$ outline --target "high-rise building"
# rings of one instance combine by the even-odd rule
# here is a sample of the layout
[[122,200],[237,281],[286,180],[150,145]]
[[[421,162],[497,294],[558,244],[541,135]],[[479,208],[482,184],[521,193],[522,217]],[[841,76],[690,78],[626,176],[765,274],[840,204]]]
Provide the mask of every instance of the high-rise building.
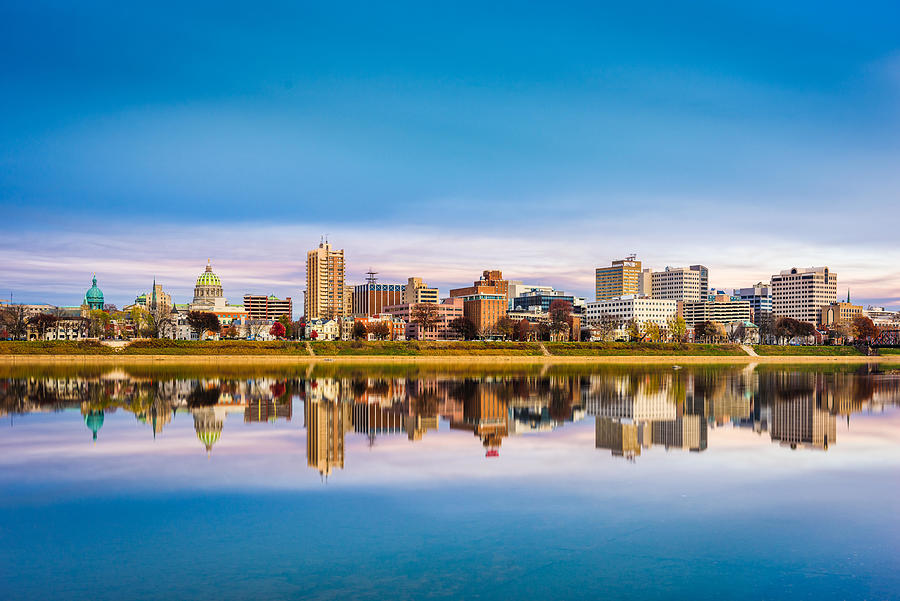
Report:
[[701,276],[699,271],[687,268],[678,268],[666,267],[664,271],[652,272],[651,277],[652,281],[651,296],[655,298],[679,301],[694,301],[705,300],[705,296],[701,296]]
[[405,290],[405,286],[398,284],[389,284],[377,283],[374,279],[369,282],[355,286],[353,294],[352,307],[352,316],[370,316],[382,313],[385,307],[401,304]]
[[430,288],[421,277],[410,277],[407,284],[405,285],[401,304],[435,303],[439,303],[439,292],[437,288]]
[[640,272],[638,283],[638,295],[645,296],[652,296],[652,269],[646,268]]
[[691,265],[690,269],[699,273],[700,279],[700,298],[705,299],[709,293],[709,271],[707,267],[703,265]]
[[595,279],[596,301],[601,301],[628,295],[635,295],[640,293],[639,287],[642,272],[641,262],[637,260],[635,255],[630,255],[624,259],[613,261],[611,267],[597,268],[595,272]]
[[285,315],[292,319],[292,300],[289,296],[285,299],[279,299],[273,295],[257,295],[245,294],[243,298],[244,307],[248,312],[250,319],[257,320],[276,320]]
[[345,280],[345,263],[343,250],[334,250],[330,244],[322,241],[317,248],[308,252],[307,256],[306,277],[307,285],[304,303],[304,311],[306,319],[328,319],[348,315],[351,308],[348,302]]
[[146,292],[140,295],[135,298],[134,304],[145,309],[152,311],[158,311],[162,313],[168,312],[172,307],[171,295],[164,292],[161,284],[158,284],[154,277],[151,292]]
[[819,267],[799,268],[795,267],[772,276],[771,280],[773,316],[789,317],[816,325],[820,319],[822,307],[837,302],[837,274],[830,271],[828,267]]
[[752,313],[752,317],[751,321],[758,324],[763,317],[772,313],[772,302],[771,287],[767,284],[760,282],[749,288],[743,288],[733,291],[734,296],[749,302]]
[[342,469],[344,465],[344,436],[346,431],[352,427],[351,404],[338,401],[311,399],[307,398],[305,402],[305,417],[308,466],[316,468],[322,476],[328,476],[335,467]]

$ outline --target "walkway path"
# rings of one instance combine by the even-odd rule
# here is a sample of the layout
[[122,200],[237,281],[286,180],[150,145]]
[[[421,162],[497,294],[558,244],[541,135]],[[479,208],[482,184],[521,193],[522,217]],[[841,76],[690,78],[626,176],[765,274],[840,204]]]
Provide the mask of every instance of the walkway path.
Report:
[[548,356],[552,355],[550,353],[542,342],[541,343],[540,341],[539,346],[544,356]]
[[753,348],[749,345],[745,344],[741,344],[740,346],[743,351],[748,355],[754,357],[758,357],[758,355]]
[[305,347],[307,351],[310,356],[315,356],[315,354],[313,351],[309,341],[305,341]]

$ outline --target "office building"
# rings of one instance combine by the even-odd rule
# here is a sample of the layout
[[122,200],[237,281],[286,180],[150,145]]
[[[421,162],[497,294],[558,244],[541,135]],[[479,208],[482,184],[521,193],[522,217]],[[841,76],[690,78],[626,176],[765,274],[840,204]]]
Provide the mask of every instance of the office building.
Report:
[[317,248],[309,251],[307,255],[306,282],[307,286],[304,303],[304,313],[307,319],[329,319],[350,314],[352,308],[345,281],[345,262],[343,249],[335,251],[329,243],[322,241]]
[[734,296],[738,298],[749,302],[752,315],[751,321],[758,324],[763,317],[772,314],[772,298],[770,285],[760,282],[751,287],[733,290]]
[[639,295],[639,286],[642,275],[641,262],[636,260],[636,256],[632,255],[620,260],[615,260],[610,267],[597,268],[595,272],[595,298],[597,302],[628,295]]
[[552,301],[561,300],[568,303],[572,309],[575,303],[575,297],[571,295],[567,295],[562,291],[553,291],[549,293],[537,291],[532,291],[510,299],[510,302],[513,306],[514,310],[521,311],[534,311],[549,312]]
[[273,295],[259,295],[245,294],[243,298],[244,307],[248,314],[249,319],[273,321],[279,319],[282,315],[287,315],[289,319],[292,319],[292,299],[289,297],[285,299],[279,299]]
[[864,311],[862,305],[857,305],[847,302],[837,302],[821,307],[820,314],[819,325],[825,327],[830,327],[841,323],[850,324],[856,317],[864,315]]
[[504,280],[500,271],[496,270],[485,270],[480,280],[474,282],[473,286],[450,290],[450,297],[463,299],[464,313],[475,325],[475,330],[482,336],[493,333],[499,320],[507,315],[508,303],[508,281]]
[[648,268],[644,268],[639,275],[638,284],[638,296],[652,296],[652,270]]
[[404,289],[403,296],[400,304],[439,303],[439,292],[437,288],[432,288],[427,285],[421,277],[410,277]]
[[652,272],[651,277],[651,297],[679,301],[698,301],[706,297],[701,295],[701,276],[699,271],[687,268],[678,268],[666,267],[664,271]]
[[584,320],[586,324],[596,324],[601,322],[604,316],[609,316],[618,323],[623,324],[634,319],[639,324],[652,321],[662,327],[667,327],[668,321],[676,316],[678,303],[672,300],[627,295],[619,298],[590,303],[586,305]]
[[385,307],[402,304],[406,286],[399,284],[385,284],[371,281],[366,283],[355,286],[352,297],[352,316],[370,316],[382,313]]
[[709,301],[703,301],[685,302],[680,304],[682,316],[689,328],[700,322],[707,321],[713,321],[723,324],[738,322],[751,321],[751,311],[749,301],[739,300],[728,295],[719,294]]
[[689,269],[698,272],[700,281],[700,299],[705,298],[709,293],[709,271],[707,267],[703,265],[691,265]]
[[771,281],[773,316],[789,317],[816,325],[821,317],[821,307],[837,303],[837,275],[826,267],[795,268],[796,267],[772,276]]
[[[385,307],[384,313],[392,316],[396,319],[403,320],[406,324],[405,338],[409,340],[460,340],[460,334],[450,327],[450,323],[464,315],[464,299],[451,297],[435,305],[435,315],[436,323],[434,327],[424,329],[414,318],[415,304],[405,304]],[[419,303],[433,305],[435,303]]]

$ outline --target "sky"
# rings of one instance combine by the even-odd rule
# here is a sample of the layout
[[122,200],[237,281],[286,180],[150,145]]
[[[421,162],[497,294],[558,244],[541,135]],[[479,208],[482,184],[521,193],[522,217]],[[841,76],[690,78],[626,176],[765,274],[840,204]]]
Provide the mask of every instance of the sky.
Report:
[[507,278],[551,285],[593,300],[593,270],[633,252],[650,268],[705,263],[713,286],[726,289],[751,285],[792,266],[827,265],[838,274],[839,294],[861,303],[900,307],[897,229],[900,182],[900,8],[896,2],[692,3],[467,3],[267,3],[264,7],[234,2],[156,3],[134,6],[113,2],[0,2],[0,299],[78,305],[95,271],[108,301],[123,306],[157,280],[182,303],[191,299],[194,281],[210,258],[232,303],[248,292],[302,298],[306,252],[324,236],[347,253],[348,283],[361,283],[370,268],[386,283],[416,275],[446,291],[475,280],[484,269],[501,269]]

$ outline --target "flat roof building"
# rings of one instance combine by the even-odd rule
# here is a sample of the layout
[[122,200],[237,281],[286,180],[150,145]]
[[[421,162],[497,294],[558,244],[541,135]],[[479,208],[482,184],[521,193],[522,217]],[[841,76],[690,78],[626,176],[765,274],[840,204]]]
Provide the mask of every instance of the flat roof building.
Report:
[[700,272],[689,268],[678,268],[666,267],[664,271],[652,272],[651,277],[651,297],[679,301],[698,301],[702,298],[701,279]]
[[599,268],[595,269],[595,301],[601,301],[628,295],[640,294],[641,262],[637,260],[635,255],[631,255],[623,259],[613,261],[610,267]]
[[826,267],[795,268],[782,271],[771,277],[772,303],[772,315],[788,317],[816,325],[821,317],[821,307],[837,302],[837,275]]
[[249,319],[258,320],[278,320],[282,315],[286,315],[293,320],[292,307],[292,300],[289,296],[285,299],[279,299],[273,295],[261,295],[245,294],[243,298],[244,308],[248,313]]

